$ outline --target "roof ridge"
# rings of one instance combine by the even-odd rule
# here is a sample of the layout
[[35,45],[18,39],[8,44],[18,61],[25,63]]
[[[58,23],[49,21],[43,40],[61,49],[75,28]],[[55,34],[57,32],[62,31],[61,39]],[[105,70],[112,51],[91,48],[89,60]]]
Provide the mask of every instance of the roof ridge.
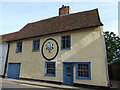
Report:
[[73,13],[67,14],[69,15],[60,16],[56,16],[44,19],[33,22],[28,23],[28,24],[32,24],[37,23],[43,21],[49,20],[55,18],[68,16],[76,14],[88,12],[96,10],[98,11],[98,8],[94,8],[96,9],[93,9],[85,11]]

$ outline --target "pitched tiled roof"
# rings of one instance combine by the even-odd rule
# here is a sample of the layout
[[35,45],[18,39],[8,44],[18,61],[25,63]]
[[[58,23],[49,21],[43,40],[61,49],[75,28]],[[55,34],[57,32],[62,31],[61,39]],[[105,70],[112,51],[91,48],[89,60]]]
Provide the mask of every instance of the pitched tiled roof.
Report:
[[12,33],[1,35],[0,36],[1,37],[0,41],[7,41],[12,40],[17,37],[18,32],[14,32]]
[[86,28],[98,26],[102,26],[102,24],[99,17],[98,10],[99,9],[95,9],[93,10],[81,12],[76,13],[63,16],[58,16],[43,20],[32,23],[27,24],[27,25],[20,30],[19,33],[18,32],[16,38],[12,38],[7,41],[11,41],[23,39],[34,37],[40,36],[47,35],[51,34],[56,33],[64,32],[74,30]]

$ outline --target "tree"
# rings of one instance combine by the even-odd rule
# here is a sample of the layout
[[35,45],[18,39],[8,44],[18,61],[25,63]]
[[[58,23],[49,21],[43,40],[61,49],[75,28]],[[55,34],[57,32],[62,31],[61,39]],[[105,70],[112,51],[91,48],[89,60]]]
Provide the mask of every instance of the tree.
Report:
[[107,31],[105,32],[104,33],[105,42],[106,46],[107,56],[107,61],[110,62],[114,59],[119,58],[120,58],[120,38],[117,36],[115,36],[117,35],[112,32]]

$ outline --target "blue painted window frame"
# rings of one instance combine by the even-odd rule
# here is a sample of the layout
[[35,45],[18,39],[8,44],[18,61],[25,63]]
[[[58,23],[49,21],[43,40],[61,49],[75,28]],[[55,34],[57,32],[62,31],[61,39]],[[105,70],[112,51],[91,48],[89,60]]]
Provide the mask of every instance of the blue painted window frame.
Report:
[[[61,36],[61,50],[67,49],[71,49],[71,35],[65,35]],[[69,38],[68,39],[68,37],[69,37]],[[64,47],[64,45],[65,45],[65,46]]]
[[[76,63],[76,79],[91,79],[91,67],[90,62],[80,62]],[[78,64],[87,64],[88,66],[88,71],[87,69],[88,73],[88,77],[79,77],[78,74]]]
[[[34,52],[34,51],[39,51],[40,50],[40,39],[33,40],[32,51]],[[37,47],[36,46],[37,46]],[[36,47],[36,48],[35,47]]]
[[[56,76],[56,63],[54,62],[45,62],[45,76]],[[48,63],[49,64],[54,64],[54,69],[52,68],[54,71],[54,74],[52,74],[46,73],[49,71],[46,71],[51,69],[51,68],[47,68]]]
[[22,41],[18,42],[16,44],[16,53],[21,53],[22,51]]

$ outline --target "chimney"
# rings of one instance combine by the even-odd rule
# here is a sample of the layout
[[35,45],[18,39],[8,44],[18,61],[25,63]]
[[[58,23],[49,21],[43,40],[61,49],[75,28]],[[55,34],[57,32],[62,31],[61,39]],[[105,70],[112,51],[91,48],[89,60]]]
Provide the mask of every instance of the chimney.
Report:
[[61,8],[59,8],[59,16],[61,16],[68,15],[70,12],[70,7],[69,6],[65,6],[63,4]]

